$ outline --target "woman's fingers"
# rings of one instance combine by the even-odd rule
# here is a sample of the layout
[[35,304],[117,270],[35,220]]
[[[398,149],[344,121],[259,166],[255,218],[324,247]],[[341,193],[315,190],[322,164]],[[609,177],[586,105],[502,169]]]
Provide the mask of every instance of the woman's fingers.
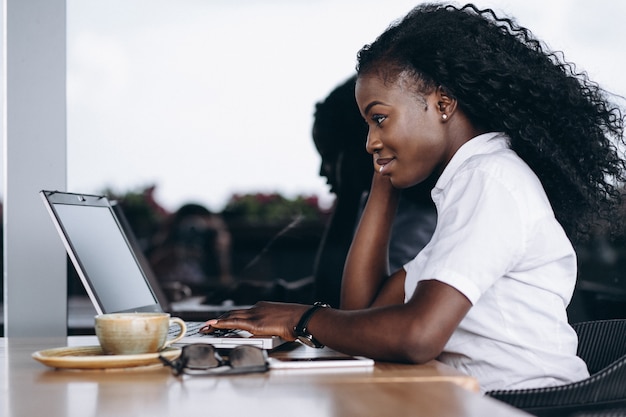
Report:
[[301,315],[309,307],[303,305],[279,303],[260,302],[249,309],[229,311],[216,319],[208,320],[200,330],[201,333],[210,334],[216,329],[239,329],[248,331],[253,334],[258,335],[276,335],[288,340],[294,340],[293,328]]

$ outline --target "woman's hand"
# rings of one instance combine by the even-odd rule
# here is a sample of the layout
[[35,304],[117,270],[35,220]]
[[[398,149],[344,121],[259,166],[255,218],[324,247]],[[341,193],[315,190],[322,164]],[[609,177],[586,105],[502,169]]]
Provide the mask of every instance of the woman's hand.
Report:
[[270,302],[259,302],[249,309],[233,310],[226,313],[216,319],[208,320],[199,332],[209,334],[215,329],[236,329],[245,330],[255,335],[267,335],[278,336],[285,340],[290,341],[295,341],[294,328],[302,316],[310,306],[299,304],[280,303]]

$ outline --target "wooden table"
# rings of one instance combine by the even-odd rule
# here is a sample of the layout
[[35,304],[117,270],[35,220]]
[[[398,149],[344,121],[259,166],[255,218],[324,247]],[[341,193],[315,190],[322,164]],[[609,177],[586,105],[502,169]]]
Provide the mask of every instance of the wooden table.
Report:
[[0,338],[0,416],[12,417],[33,416],[77,416],[153,417],[168,416],[271,416],[294,415],[300,417],[323,416],[395,416],[525,416],[523,412],[478,394],[475,380],[437,362],[420,365],[377,363],[373,369],[359,370],[275,370],[262,374],[213,377],[200,376],[176,378],[165,368],[138,371],[134,370],[57,370],[44,366],[30,357],[33,352],[54,347],[98,344],[94,337],[70,337],[59,339],[42,338],[22,339]]

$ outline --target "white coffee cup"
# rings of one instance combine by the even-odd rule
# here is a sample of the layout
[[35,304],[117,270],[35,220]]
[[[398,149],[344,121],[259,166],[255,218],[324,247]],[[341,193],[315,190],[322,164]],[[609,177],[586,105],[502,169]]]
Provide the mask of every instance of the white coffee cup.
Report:
[[[95,333],[105,354],[126,355],[153,353],[158,352],[178,341],[186,334],[186,323],[178,317],[170,317],[169,313],[149,312],[111,313],[95,316]],[[169,328],[173,324],[177,324],[181,331],[172,339],[167,339]]]

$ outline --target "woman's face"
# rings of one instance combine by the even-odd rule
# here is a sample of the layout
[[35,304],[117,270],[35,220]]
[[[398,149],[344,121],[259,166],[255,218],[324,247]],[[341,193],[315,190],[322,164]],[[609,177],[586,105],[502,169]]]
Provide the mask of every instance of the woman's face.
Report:
[[385,81],[376,74],[366,75],[358,77],[356,88],[356,98],[359,108],[369,127],[367,149],[374,156],[374,168],[383,175],[388,176],[395,188],[405,188],[422,182],[434,172],[439,174],[457,149],[447,137],[446,122],[441,118],[446,109],[441,107],[441,95],[437,90],[427,95],[417,94],[416,81],[403,73],[393,82]]

